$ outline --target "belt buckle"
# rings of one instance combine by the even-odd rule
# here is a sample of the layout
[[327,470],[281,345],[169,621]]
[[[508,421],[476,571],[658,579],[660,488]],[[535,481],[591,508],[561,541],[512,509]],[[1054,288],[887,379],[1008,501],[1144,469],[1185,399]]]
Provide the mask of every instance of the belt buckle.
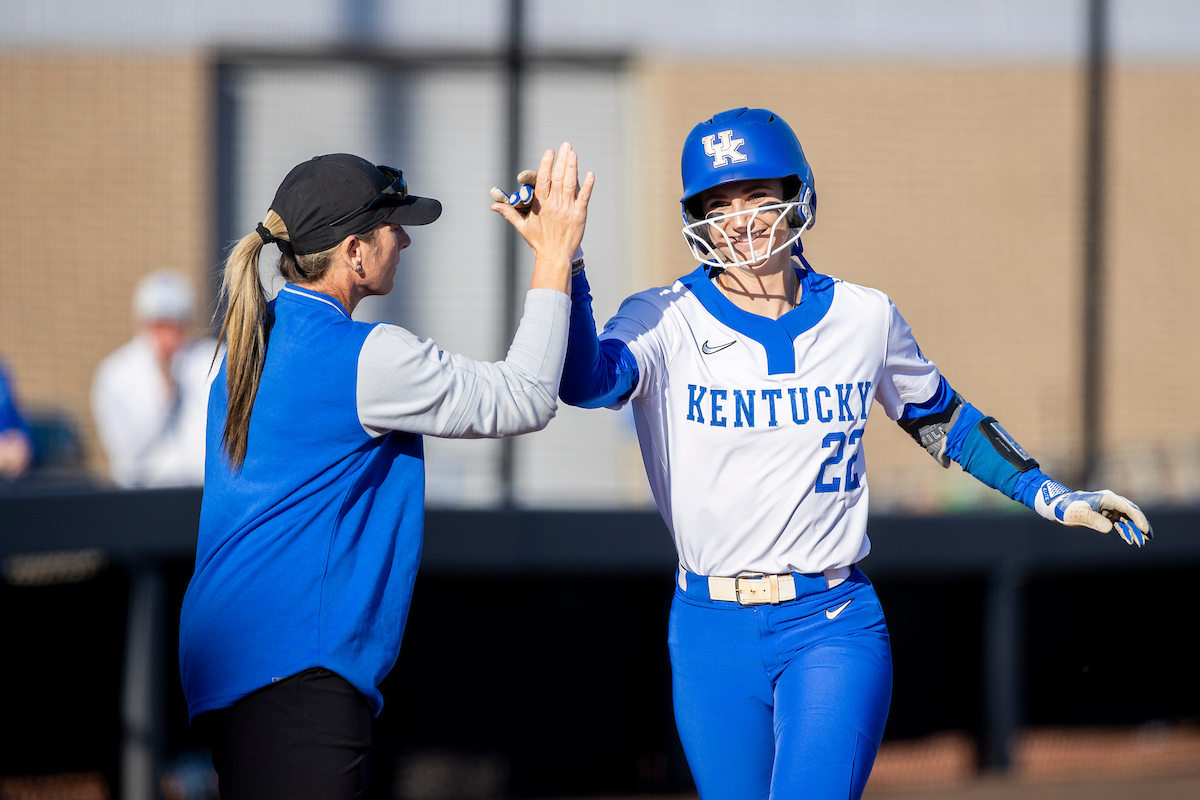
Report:
[[[735,577],[735,598],[739,605],[748,606],[772,603],[772,589],[771,584],[766,575],[762,573],[751,573]],[[743,590],[743,581],[751,582]]]

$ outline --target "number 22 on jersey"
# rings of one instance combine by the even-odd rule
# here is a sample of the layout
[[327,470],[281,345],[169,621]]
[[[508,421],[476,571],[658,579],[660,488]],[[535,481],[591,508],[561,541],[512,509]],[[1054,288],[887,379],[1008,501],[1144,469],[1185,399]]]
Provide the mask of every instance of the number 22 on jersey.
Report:
[[[842,491],[852,491],[861,487],[861,476],[854,469],[859,456],[864,428],[860,427],[851,432],[848,437],[844,431],[831,432],[825,436],[822,442],[822,448],[835,448],[834,452],[824,460],[818,473],[815,488],[816,493],[832,493]],[[836,473],[841,471],[832,468],[840,465],[847,454],[847,450],[852,451],[845,467],[844,476],[828,477],[827,472]]]

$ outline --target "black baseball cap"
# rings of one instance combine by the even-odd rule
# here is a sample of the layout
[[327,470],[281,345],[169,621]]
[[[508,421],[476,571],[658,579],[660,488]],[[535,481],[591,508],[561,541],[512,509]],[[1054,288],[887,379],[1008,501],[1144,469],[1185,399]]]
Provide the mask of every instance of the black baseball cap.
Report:
[[339,153],[315,157],[294,167],[279,186],[271,206],[287,227],[292,249],[298,255],[316,253],[332,247],[348,236],[368,232],[384,221],[404,225],[422,225],[431,223],[440,217],[442,208],[438,200],[408,194],[402,171],[388,167],[378,167],[357,156]]

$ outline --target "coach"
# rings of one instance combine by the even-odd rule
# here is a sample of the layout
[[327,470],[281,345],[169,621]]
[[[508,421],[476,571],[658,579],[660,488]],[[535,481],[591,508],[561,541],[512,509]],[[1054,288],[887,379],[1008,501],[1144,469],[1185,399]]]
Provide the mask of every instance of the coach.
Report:
[[[263,223],[236,246],[226,266],[222,290],[227,307],[221,335],[228,349],[209,399],[204,495],[195,570],[182,606],[179,665],[191,718],[211,745],[223,799],[346,798],[362,796],[361,762],[370,745],[370,719],[384,704],[378,686],[397,658],[422,547],[424,472],[421,435],[463,438],[500,437],[540,430],[554,415],[567,338],[571,257],[582,240],[593,176],[578,185],[575,153],[566,145],[542,157],[531,213],[507,216],[535,252],[535,266],[523,318],[504,362],[485,363],[441,352],[436,345],[394,325],[357,323],[350,316],[361,298],[391,292],[400,252],[411,242],[403,226],[431,224],[442,212],[438,201],[409,194],[402,172],[344,154],[317,157],[294,168],[282,182]],[[279,244],[285,288],[268,304],[258,277],[259,252],[265,243]]]

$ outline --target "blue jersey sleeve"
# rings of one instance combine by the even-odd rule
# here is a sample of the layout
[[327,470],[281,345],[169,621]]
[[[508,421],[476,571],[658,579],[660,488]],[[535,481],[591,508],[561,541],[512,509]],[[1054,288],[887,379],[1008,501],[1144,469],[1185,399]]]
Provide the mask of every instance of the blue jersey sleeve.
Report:
[[[956,421],[946,436],[945,454],[979,481],[1032,508],[1038,488],[1049,478],[1037,467],[1021,470],[997,451],[983,431],[981,423],[985,424],[985,415],[965,400]],[[938,389],[930,399],[922,403],[906,405],[901,419],[908,420],[944,413],[954,401],[956,394],[943,376]]]
[[626,400],[637,385],[639,376],[636,359],[624,342],[616,339],[599,340],[596,331],[589,285],[583,271],[572,278],[572,307],[567,352],[559,393],[562,400],[570,405],[587,408],[605,407]]
[[905,404],[899,420],[912,420],[945,412],[955,398],[955,393],[943,376],[939,376],[939,385],[934,395],[922,403],[911,404]]

